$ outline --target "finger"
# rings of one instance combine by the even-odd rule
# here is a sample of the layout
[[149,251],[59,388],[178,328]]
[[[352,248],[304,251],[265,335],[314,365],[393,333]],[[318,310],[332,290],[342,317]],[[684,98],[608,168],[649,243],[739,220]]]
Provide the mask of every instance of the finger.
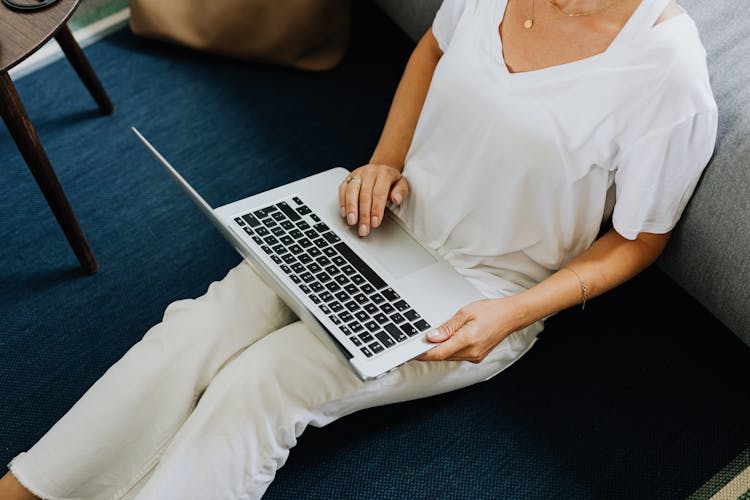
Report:
[[437,343],[444,342],[450,338],[464,326],[468,320],[468,316],[463,309],[458,311],[448,320],[435,329],[427,332],[426,337],[428,341]]
[[362,180],[362,185],[360,190],[359,199],[358,236],[366,236],[369,234],[371,221],[371,210],[373,189],[375,182],[375,170],[369,168],[363,171]]
[[346,182],[345,191],[345,201],[344,203],[348,225],[352,225],[356,224],[358,216],[359,196],[361,185],[361,174],[358,173],[356,178]]
[[384,212],[388,196],[392,181],[392,176],[387,174],[382,173],[377,176],[373,189],[371,213],[371,225],[374,229],[379,226],[383,220]]
[[338,189],[338,198],[341,216],[345,218],[346,216],[346,190],[347,184],[346,179],[339,184]]
[[466,347],[461,336],[454,336],[419,356],[416,360],[423,361],[439,361],[446,360],[460,352]]
[[392,202],[396,205],[400,205],[407,196],[409,192],[409,187],[408,182],[404,176],[401,176],[391,189],[390,196]]

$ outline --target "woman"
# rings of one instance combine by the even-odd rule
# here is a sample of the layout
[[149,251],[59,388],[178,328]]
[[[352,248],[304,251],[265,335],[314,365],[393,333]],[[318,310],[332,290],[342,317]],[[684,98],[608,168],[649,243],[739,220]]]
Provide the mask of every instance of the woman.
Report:
[[[175,302],[166,311],[163,320],[113,366],[33,448],[15,458],[0,485],[1,498],[205,498],[260,498],[307,424],[320,426],[364,408],[446,392],[490,378],[518,359],[533,343],[548,316],[596,297],[636,275],[660,255],[713,151],[718,119],[700,40],[692,20],[674,2],[660,0],[445,0],[431,27],[415,48],[399,84],[381,137],[369,164],[354,170],[339,186],[341,213],[365,237],[377,228],[388,203],[422,240],[432,246],[488,298],[466,306],[428,336],[436,347],[381,379],[361,383],[338,355],[325,348],[259,280],[248,264],[242,263],[199,299]],[[602,222],[611,220],[611,229],[602,231]]]

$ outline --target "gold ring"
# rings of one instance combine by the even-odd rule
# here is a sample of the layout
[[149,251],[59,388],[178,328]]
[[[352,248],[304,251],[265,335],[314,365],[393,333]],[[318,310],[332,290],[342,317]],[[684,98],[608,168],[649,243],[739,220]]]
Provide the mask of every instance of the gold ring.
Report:
[[347,184],[354,181],[359,182],[361,182],[361,179],[358,177],[353,175],[347,178],[346,181]]

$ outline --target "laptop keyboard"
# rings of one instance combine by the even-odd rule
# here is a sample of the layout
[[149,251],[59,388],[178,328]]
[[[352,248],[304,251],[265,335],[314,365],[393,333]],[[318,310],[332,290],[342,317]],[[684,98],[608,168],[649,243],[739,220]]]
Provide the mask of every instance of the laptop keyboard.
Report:
[[285,200],[237,217],[233,219],[273,261],[324,314],[347,335],[352,344],[368,358],[379,354],[430,328],[429,324],[367,264],[320,219],[298,196]]

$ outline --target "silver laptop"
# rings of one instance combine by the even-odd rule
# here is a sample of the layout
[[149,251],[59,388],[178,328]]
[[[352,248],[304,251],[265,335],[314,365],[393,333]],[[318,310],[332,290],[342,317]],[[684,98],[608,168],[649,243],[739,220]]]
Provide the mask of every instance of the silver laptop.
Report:
[[337,187],[349,172],[345,168],[337,167],[213,209],[137,129],[132,128],[139,138],[183,188],[233,247],[250,262],[265,282],[273,288],[310,330],[344,356],[361,380],[377,378],[435,346],[426,340],[425,333],[450,318],[460,307],[484,297],[434,251],[419,243],[396,216],[388,212],[379,228],[363,239],[340,217]]

